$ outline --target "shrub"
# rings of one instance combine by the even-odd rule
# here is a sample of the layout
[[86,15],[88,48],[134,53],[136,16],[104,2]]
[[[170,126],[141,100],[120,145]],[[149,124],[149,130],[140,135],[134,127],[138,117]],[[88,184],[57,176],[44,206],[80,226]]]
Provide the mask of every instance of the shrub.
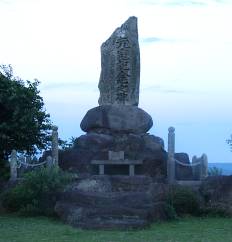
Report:
[[172,204],[168,201],[165,205],[164,209],[165,215],[167,220],[173,220],[178,218],[177,214]]
[[[172,207],[178,216],[189,214],[190,215],[198,215],[200,210],[200,205],[199,200],[196,194],[190,189],[189,188],[176,186],[177,187],[171,187],[169,193],[168,198],[168,202],[167,202],[170,207]],[[172,214],[174,215],[174,213],[172,210]]]
[[212,167],[208,169],[208,175],[211,176],[218,176],[222,175],[222,169],[220,168],[214,167]]
[[72,180],[72,176],[68,173],[61,170],[57,167],[48,168],[42,167],[27,173],[24,175],[23,180],[14,187],[3,193],[2,198],[2,204],[8,211],[17,212],[24,215],[54,215],[54,207],[56,200],[58,192],[62,190],[66,184]]

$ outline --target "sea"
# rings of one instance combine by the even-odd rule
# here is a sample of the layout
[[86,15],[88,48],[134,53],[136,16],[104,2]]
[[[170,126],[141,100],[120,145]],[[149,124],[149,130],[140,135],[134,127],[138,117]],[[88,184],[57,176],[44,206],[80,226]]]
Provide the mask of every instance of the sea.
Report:
[[215,167],[222,170],[222,175],[232,175],[232,163],[208,163],[208,169],[214,167]]

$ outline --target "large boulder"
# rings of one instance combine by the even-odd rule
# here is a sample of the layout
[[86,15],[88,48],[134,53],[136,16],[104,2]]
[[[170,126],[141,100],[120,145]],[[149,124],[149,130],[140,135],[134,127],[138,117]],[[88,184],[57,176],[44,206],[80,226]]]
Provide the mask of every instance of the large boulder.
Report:
[[145,133],[152,127],[153,123],[151,116],[143,110],[135,106],[117,105],[102,105],[89,110],[83,119],[80,125],[81,129],[86,132],[93,130],[104,130],[112,132],[116,132],[133,133],[138,134]]
[[163,184],[153,183],[151,177],[141,176],[135,176],[131,177],[125,176],[95,176],[75,182],[67,187],[65,191],[61,193],[55,207],[55,211],[62,220],[75,227],[79,227],[87,229],[113,229],[118,228],[122,229],[137,228],[144,228],[154,221],[166,218],[165,208],[167,193],[167,185]]
[[[193,178],[192,167],[190,166],[190,162],[189,155],[186,153],[175,153],[174,158],[177,160],[175,164],[176,178],[178,180],[192,180]],[[177,162],[179,161],[180,163]]]
[[[161,179],[166,178],[167,162],[167,153],[163,147],[163,140],[157,136],[146,134],[125,134],[115,133],[110,135],[108,134],[104,134],[91,132],[81,136],[75,141],[74,147],[59,152],[59,164],[62,169],[68,170],[80,173],[97,174],[98,172],[98,165],[91,165],[92,160],[109,160],[108,153],[110,151],[124,151],[124,155],[125,159],[134,160],[142,160],[144,164],[135,166],[135,174],[144,174]],[[106,164],[105,169],[106,174],[119,175],[128,175],[128,166],[122,165],[113,165],[107,166]]]
[[92,150],[98,150],[106,148],[109,149],[109,148],[113,143],[114,140],[112,136],[105,134],[91,133],[89,133],[85,135],[81,135],[75,142],[75,146],[76,145],[80,148],[87,149],[85,148],[91,147]]

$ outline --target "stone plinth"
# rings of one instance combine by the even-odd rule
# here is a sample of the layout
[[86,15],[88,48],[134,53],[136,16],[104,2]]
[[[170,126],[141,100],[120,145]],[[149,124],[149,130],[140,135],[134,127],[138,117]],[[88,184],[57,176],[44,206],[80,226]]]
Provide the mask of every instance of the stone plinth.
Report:
[[55,210],[62,220],[75,227],[80,227],[86,229],[119,229],[140,228],[144,228],[154,221],[166,218],[165,209],[166,203],[167,185],[154,183],[150,177],[142,176],[135,176],[131,177],[123,176],[93,176],[87,179],[82,179],[76,183],[71,184],[60,196],[59,200],[56,204]]

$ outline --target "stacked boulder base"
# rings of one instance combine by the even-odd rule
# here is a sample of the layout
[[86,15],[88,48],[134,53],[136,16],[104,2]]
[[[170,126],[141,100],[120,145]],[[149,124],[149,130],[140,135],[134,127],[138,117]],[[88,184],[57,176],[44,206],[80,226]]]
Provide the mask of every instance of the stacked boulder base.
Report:
[[[62,193],[56,205],[57,214],[65,221],[75,226],[85,228],[143,228],[156,218],[160,217],[163,210],[161,206],[164,193],[163,186],[160,182],[166,179],[167,154],[164,149],[164,143],[162,139],[148,133],[153,124],[152,119],[148,113],[138,107],[139,99],[140,69],[140,55],[138,39],[137,17],[130,17],[123,25],[115,30],[109,39],[104,42],[101,47],[101,72],[99,84],[100,95],[99,106],[88,111],[81,123],[81,128],[86,134],[79,137],[75,142],[74,147],[61,153],[59,157],[59,167],[78,173],[80,181],[71,185],[66,191]],[[135,165],[135,176],[128,176],[128,165],[105,165],[105,175],[93,176],[99,173],[98,167],[91,164],[92,160],[109,160],[109,153],[118,152],[124,155],[124,159],[142,161],[142,165]]]
[[[101,45],[101,73],[98,87],[100,92],[99,102],[99,106],[88,111],[81,123],[81,128],[86,134],[81,136],[77,139],[73,148],[65,152],[59,156],[61,168],[68,169],[83,174],[89,174],[98,173],[97,167],[91,165],[91,160],[109,160],[108,151],[116,152],[123,151],[125,159],[134,160],[143,160],[143,165],[135,166],[135,174],[149,175],[158,179],[162,179],[166,177],[167,154],[164,149],[164,143],[162,139],[153,135],[147,133],[153,124],[152,117],[138,106],[139,100],[140,72],[140,54],[138,36],[137,18],[132,16],[113,32],[111,36]],[[118,165],[110,167],[105,166],[105,170],[106,174],[128,174],[128,170]]]
[[[73,183],[61,194],[59,199],[56,204],[55,210],[62,220],[74,226],[89,229],[115,229],[142,228],[147,226],[153,221],[157,219],[162,219],[165,215],[164,209],[165,205],[166,186],[163,182],[166,177],[166,163],[167,155],[164,149],[163,141],[161,138],[148,134],[147,132],[153,124],[152,119],[146,112],[136,106],[102,105],[88,111],[81,123],[82,131],[88,132],[77,139],[73,148],[66,151],[60,155],[62,162],[59,164],[65,168],[77,172],[80,178],[79,181]],[[93,175],[98,173],[98,169],[91,164],[91,160],[108,160],[108,151],[124,151],[124,159],[135,160],[142,160],[143,164],[135,168],[135,176],[128,176],[128,166],[114,165],[116,166],[105,167],[105,171],[106,175]]]
[[111,176],[105,175],[103,176],[93,176],[90,178],[80,180],[69,185],[69,187],[61,194],[60,199],[56,204],[55,210],[62,220],[75,227],[87,229],[116,229],[143,228],[149,225],[153,221],[165,218],[165,195],[167,191],[167,185],[154,183],[150,177],[146,176]]
[[[153,126],[152,119],[148,113],[141,109],[135,106],[115,105],[102,105],[89,110],[81,122],[81,129],[87,133],[81,136],[77,139],[73,148],[63,152],[60,155],[60,166],[64,169],[88,175],[89,174],[97,174],[98,172],[97,168],[90,164],[92,160],[108,160],[108,151],[124,151],[125,159],[134,160],[142,160],[144,165],[135,166],[135,174],[140,175],[148,175],[157,180],[161,180],[166,178],[167,153],[164,149],[164,143],[162,139],[146,132]],[[106,173],[111,174],[121,174],[128,175],[128,171],[124,167],[114,166],[106,168]]]

